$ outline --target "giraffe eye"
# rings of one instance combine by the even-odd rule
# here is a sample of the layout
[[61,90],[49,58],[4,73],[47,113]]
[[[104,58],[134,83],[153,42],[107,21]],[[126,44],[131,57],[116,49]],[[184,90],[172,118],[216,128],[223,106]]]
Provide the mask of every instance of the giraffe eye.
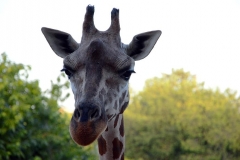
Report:
[[132,73],[136,73],[135,72],[134,70],[127,70],[129,71],[125,71],[121,76],[124,80],[128,81],[129,80]]
[[69,80],[71,78],[73,74],[72,71],[69,70],[65,68],[64,67],[61,71],[62,72],[66,72],[64,73],[68,76]]

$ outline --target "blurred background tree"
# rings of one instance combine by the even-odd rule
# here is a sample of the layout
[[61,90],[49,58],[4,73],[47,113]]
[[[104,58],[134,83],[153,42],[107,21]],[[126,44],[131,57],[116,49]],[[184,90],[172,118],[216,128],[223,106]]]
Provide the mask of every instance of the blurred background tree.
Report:
[[[128,108],[125,112],[126,150],[126,159],[144,160],[240,160],[240,99],[235,91],[228,89],[222,92],[218,89],[208,89],[204,88],[204,83],[198,83],[195,76],[181,70],[173,70],[170,75],[164,74],[159,78],[153,78],[146,81],[144,89],[136,94],[131,90],[131,101]],[[57,78],[57,82],[52,84],[50,89],[43,92],[39,86],[38,81],[28,81],[28,73],[31,67],[21,64],[13,63],[7,57],[5,53],[0,56],[0,160],[50,160],[54,159],[58,160],[69,159],[93,160],[97,159],[95,147],[92,145],[88,147],[78,147],[72,140],[68,131],[68,127],[71,115],[60,108],[58,102],[65,100],[69,95],[62,95],[62,90],[69,85],[61,76]]]
[[53,83],[50,90],[43,92],[40,88],[37,80],[33,81],[28,81],[28,71],[30,70],[30,66],[26,66],[22,64],[13,63],[8,59],[6,54],[1,54],[0,59],[0,159],[5,160],[26,160],[66,160],[71,159],[96,160],[95,153],[93,146],[83,148],[76,145],[72,140],[69,133],[68,128],[71,116],[59,108],[58,102],[66,99],[69,95],[62,95],[62,89],[68,87],[68,82],[61,82],[61,76],[57,78],[57,84]]
[[171,75],[163,74],[162,78],[154,78],[147,81],[143,90],[131,97],[131,102],[128,108],[125,112],[126,134],[126,156],[131,159],[146,160],[222,160],[240,160],[240,116],[239,112],[240,102],[240,97],[237,98],[237,93],[228,89],[221,93],[219,89],[213,90],[204,88],[204,83],[197,83],[195,76],[181,70],[173,70]]

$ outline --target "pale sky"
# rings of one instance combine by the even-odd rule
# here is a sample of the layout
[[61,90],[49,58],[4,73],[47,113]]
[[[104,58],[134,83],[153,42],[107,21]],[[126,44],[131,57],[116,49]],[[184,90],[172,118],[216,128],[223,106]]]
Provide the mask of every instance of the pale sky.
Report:
[[[82,30],[82,24],[87,5],[91,4],[95,6],[95,14],[94,19],[96,27],[100,30],[106,30],[110,24],[110,14],[113,7],[120,9],[121,38],[124,43],[129,43],[134,35],[144,32],[154,30],[161,30],[163,33],[149,56],[141,61],[137,62],[135,68],[136,73],[131,77],[130,84],[134,90],[140,90],[144,85],[145,80],[157,76],[161,76],[161,73],[171,73],[172,69],[178,69],[182,68],[186,71],[189,71],[196,76],[199,82],[204,81],[206,87],[214,88],[219,87],[223,90],[229,88],[240,91],[240,0],[155,0],[141,1],[93,0],[71,0],[67,1],[59,0],[14,0],[0,0],[0,53],[6,52],[10,59],[18,63],[29,64],[32,68],[30,75],[30,79],[39,79],[41,88],[46,89],[50,87],[50,80],[55,80],[62,68],[62,59],[54,54],[41,32],[41,27],[48,27],[64,31],[69,33],[74,37],[76,41],[80,42]],[[74,105],[73,95],[63,105],[70,107],[73,111]]]

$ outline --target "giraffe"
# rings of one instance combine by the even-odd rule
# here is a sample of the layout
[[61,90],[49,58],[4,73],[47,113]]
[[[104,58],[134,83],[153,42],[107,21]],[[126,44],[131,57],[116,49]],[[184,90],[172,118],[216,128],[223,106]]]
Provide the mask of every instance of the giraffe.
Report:
[[84,146],[88,145],[97,139],[98,143],[99,156],[101,160],[124,159],[125,140],[123,116],[124,111],[128,105],[129,101],[128,81],[132,73],[135,73],[134,69],[135,61],[145,58],[151,51],[161,34],[160,30],[151,31],[135,35],[132,40],[128,45],[122,43],[120,36],[119,10],[114,7],[111,13],[111,26],[105,31],[100,31],[95,28],[93,19],[94,11],[94,6],[88,5],[86,9],[86,13],[84,18],[81,42],[77,43],[69,33],[44,27],[41,29],[47,41],[52,49],[59,57],[63,58],[63,67],[62,71],[68,76],[74,96],[75,102],[75,109],[72,116],[69,129],[72,139],[78,144]]

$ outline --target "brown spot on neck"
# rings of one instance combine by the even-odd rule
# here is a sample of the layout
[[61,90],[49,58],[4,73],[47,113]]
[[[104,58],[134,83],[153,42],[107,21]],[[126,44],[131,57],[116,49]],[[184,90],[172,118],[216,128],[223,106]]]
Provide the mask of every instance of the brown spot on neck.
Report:
[[122,117],[121,124],[119,130],[121,136],[123,137],[124,135],[124,126],[123,115]]
[[102,134],[98,139],[98,144],[99,154],[102,155],[106,153],[107,151],[107,146],[106,141],[102,136]]
[[122,107],[120,111],[120,114],[124,114],[123,113],[127,107],[129,102],[125,102]]
[[117,126],[119,117],[119,114],[118,114],[115,119],[114,124],[114,128]]
[[123,143],[117,138],[115,138],[112,143],[113,143],[113,149],[112,147],[113,153],[113,159],[115,159],[119,158],[123,149]]
[[123,153],[120,160],[124,160],[124,153]]

